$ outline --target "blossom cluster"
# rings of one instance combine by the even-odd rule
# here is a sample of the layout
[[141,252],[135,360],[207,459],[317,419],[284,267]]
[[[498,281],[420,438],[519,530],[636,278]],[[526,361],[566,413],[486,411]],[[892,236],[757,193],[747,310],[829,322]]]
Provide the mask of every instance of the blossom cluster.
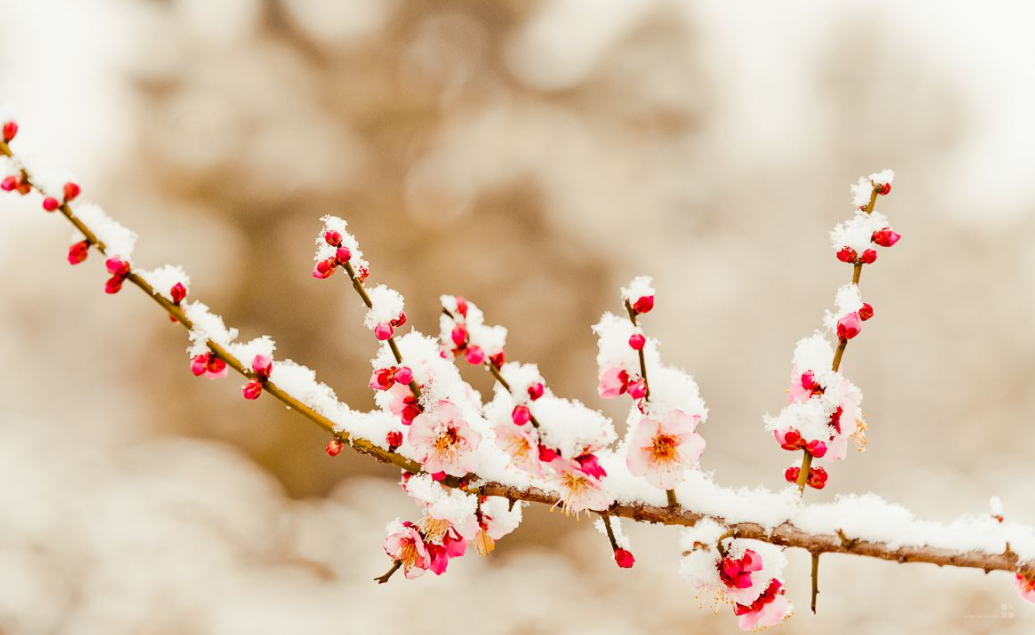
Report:
[[765,415],[765,426],[783,450],[805,453],[801,466],[791,465],[784,473],[786,481],[819,489],[824,488],[829,476],[824,466],[813,465],[813,460],[836,461],[846,458],[849,439],[855,441],[861,451],[865,447],[867,426],[861,412],[862,392],[840,373],[841,359],[848,342],[861,334],[863,323],[875,317],[872,305],[863,301],[858,283],[862,267],[876,262],[876,247],[892,247],[901,237],[892,229],[886,216],[873,210],[877,196],[889,194],[894,174],[890,169],[861,178],[850,187],[856,211],[852,218],[837,225],[831,233],[831,240],[838,260],[854,266],[852,282],[839,288],[835,297],[835,308],[824,315],[824,325],[837,343],[836,352],[825,332],[818,332],[799,341],[794,352],[787,406],[776,416]]

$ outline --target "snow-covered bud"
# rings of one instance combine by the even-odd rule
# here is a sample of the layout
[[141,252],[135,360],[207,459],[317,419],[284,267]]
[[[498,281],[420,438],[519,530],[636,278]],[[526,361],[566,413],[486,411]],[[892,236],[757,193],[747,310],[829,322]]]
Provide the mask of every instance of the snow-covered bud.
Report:
[[648,296],[643,296],[636,300],[632,305],[633,311],[637,314],[644,314],[649,312],[653,309],[654,303],[654,298],[653,294]]
[[874,311],[872,306],[867,303],[863,303],[862,307],[858,311],[859,316],[862,321],[866,321],[870,319],[874,316]]
[[889,228],[884,228],[875,232],[874,232],[871,239],[873,243],[883,247],[891,247],[899,241],[901,237],[901,235]]
[[836,256],[839,261],[846,263],[854,263],[858,257],[857,252],[852,248],[845,246],[840,249],[837,253]]
[[495,368],[500,369],[505,362],[505,352],[501,349],[499,352],[488,357],[489,361]]
[[170,290],[170,296],[174,304],[179,305],[185,298],[187,294],[187,290],[183,284],[178,281]]
[[64,202],[68,203],[75,199],[81,193],[81,189],[79,185],[73,182],[67,182],[63,187]]
[[637,400],[643,398],[646,394],[647,388],[647,384],[645,380],[640,378],[629,383],[628,390],[630,397]]
[[629,337],[629,344],[632,349],[639,351],[643,349],[645,345],[646,340],[643,334],[635,333]]
[[816,458],[822,458],[827,452],[827,445],[822,441],[818,440],[814,440],[806,443],[805,449],[809,454]]
[[625,549],[619,548],[614,551],[614,557],[617,564],[620,568],[632,568],[635,562],[635,559],[632,553]]
[[512,420],[517,425],[522,426],[528,423],[531,417],[530,409],[522,405],[516,405],[512,411]]
[[402,445],[403,439],[402,433],[396,429],[391,431],[386,434],[386,442],[389,447],[389,451],[394,451]]
[[406,366],[398,368],[395,373],[395,380],[400,383],[406,385],[410,384],[413,378],[412,370]]
[[204,376],[210,380],[226,377],[228,373],[228,368],[226,362],[210,351],[196,356],[191,360],[191,371],[196,376]]
[[49,212],[53,212],[60,208],[61,202],[56,199],[52,197],[47,197],[43,199],[42,206],[45,211]]
[[342,450],[344,446],[343,442],[336,438],[332,438],[326,446],[326,452],[329,456],[333,457],[339,455]]
[[349,262],[352,258],[352,254],[350,250],[346,247],[339,247],[335,253],[335,258],[338,264],[344,265]]
[[846,341],[855,337],[861,332],[861,321],[859,312],[853,312],[845,315],[838,321],[836,330],[839,340]]
[[342,241],[342,237],[340,233],[336,231],[332,230],[328,230],[324,235],[324,239],[326,243],[332,246],[336,247],[340,246]]
[[313,277],[319,279],[327,279],[333,274],[336,269],[337,264],[335,258],[331,258],[317,262],[312,273]]
[[90,244],[87,240],[83,240],[72,245],[69,249],[67,258],[69,263],[73,265],[79,264],[87,259],[89,252]]
[[528,391],[529,396],[532,401],[538,400],[539,398],[543,396],[545,390],[544,386],[541,382],[537,382],[529,386]]
[[479,346],[469,346],[466,350],[466,358],[468,362],[473,365],[479,365],[483,363],[485,359],[484,351]]
[[12,120],[4,123],[2,129],[3,138],[5,143],[10,143],[16,136],[19,128],[17,123]]
[[866,249],[859,258],[860,262],[864,264],[871,264],[876,261],[877,257],[876,251],[872,249]]
[[260,381],[256,380],[250,380],[243,388],[243,396],[249,400],[254,400],[258,399],[262,392],[262,385]]
[[391,338],[395,332],[390,323],[378,323],[373,330],[376,338],[381,341],[385,341]]

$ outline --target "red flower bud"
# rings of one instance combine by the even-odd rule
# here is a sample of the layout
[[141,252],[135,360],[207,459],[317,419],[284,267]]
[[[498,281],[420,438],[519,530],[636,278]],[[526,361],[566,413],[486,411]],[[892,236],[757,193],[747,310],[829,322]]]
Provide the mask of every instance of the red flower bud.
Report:
[[485,359],[484,351],[479,346],[469,346],[466,350],[466,358],[468,362],[473,365],[479,365],[483,363]]
[[646,396],[647,388],[647,384],[645,380],[641,378],[639,378],[629,383],[628,390],[630,397],[637,400]]
[[391,321],[392,326],[397,328],[402,326],[406,323],[407,319],[405,312],[400,312],[397,318]]
[[862,254],[859,259],[863,264],[872,264],[877,258],[877,254],[875,250],[871,249],[866,249]]
[[505,353],[502,349],[499,353],[489,356],[489,360],[492,365],[497,369],[501,368],[505,361]]
[[857,336],[861,330],[861,322],[859,312],[852,312],[844,316],[838,321],[836,330],[838,338],[843,341],[849,340]]
[[873,307],[867,303],[863,303],[862,307],[858,311],[860,319],[864,321],[871,319],[874,315]]
[[90,244],[87,240],[83,240],[72,245],[69,249],[67,258],[69,263],[73,265],[79,264],[87,259],[89,252]]
[[107,281],[105,287],[105,292],[108,294],[114,294],[118,293],[121,289],[123,284],[123,278],[116,276],[114,276]]
[[537,382],[528,387],[528,392],[530,399],[534,401],[539,399],[544,393],[544,387],[541,382]]
[[467,338],[467,332],[466,327],[462,324],[456,324],[451,333],[451,339],[457,347],[462,347],[466,344]]
[[16,137],[18,130],[18,124],[13,121],[8,121],[3,124],[2,130],[3,138],[5,143],[9,143]]
[[836,255],[838,260],[845,263],[854,263],[858,256],[856,251],[846,246],[839,250]]
[[541,462],[549,463],[561,456],[558,452],[543,445],[540,445],[539,448],[539,457],[538,457]]
[[378,340],[383,341],[390,339],[394,333],[393,327],[388,323],[381,323],[376,325],[374,331],[375,336]]
[[56,199],[52,197],[47,197],[43,199],[42,205],[44,210],[48,212],[52,212],[58,209],[62,204]]
[[67,182],[63,188],[64,201],[67,203],[77,198],[81,191],[80,186],[73,182]]
[[243,389],[243,394],[246,399],[250,400],[254,400],[258,399],[262,392],[262,384],[257,380],[252,380],[246,384]]
[[614,557],[616,562],[620,568],[632,568],[635,562],[635,559],[632,553],[624,549],[620,548],[614,551]]
[[818,440],[814,440],[807,443],[805,447],[806,451],[815,458],[821,458],[827,453],[827,445],[823,442]]
[[654,305],[654,296],[642,296],[631,306],[636,314],[644,314],[650,312]]
[[342,236],[338,231],[330,230],[324,233],[324,238],[326,243],[332,246],[337,247],[341,244],[342,240]]
[[468,310],[468,305],[465,299],[461,297],[457,296],[455,299],[456,303],[457,311],[461,316],[466,318]]
[[185,298],[187,294],[187,290],[183,284],[178,281],[170,290],[170,296],[174,304],[179,305]]
[[8,176],[3,179],[0,183],[0,188],[4,191],[13,191],[17,186],[20,177],[14,176]]
[[403,437],[401,432],[397,430],[393,430],[388,432],[386,437],[386,441],[389,447],[389,450],[394,452],[397,448],[401,446],[403,441]]
[[879,195],[886,195],[890,193],[892,187],[890,183],[886,183],[882,184],[876,184],[875,187]]
[[395,380],[400,383],[408,385],[413,379],[412,370],[407,367],[400,367],[395,373]]
[[785,471],[785,480],[790,483],[796,483],[800,474],[800,467],[788,467]]
[[335,437],[329,441],[326,447],[326,452],[328,455],[333,457],[339,455],[342,450],[344,446],[343,442]]
[[891,247],[897,243],[900,239],[901,235],[889,228],[884,228],[873,233],[871,240],[876,244],[883,247]]
[[531,418],[530,410],[526,406],[518,405],[512,410],[512,419],[515,424],[519,426],[523,426],[529,422]]
[[808,475],[807,484],[811,487],[817,489],[823,489],[828,479],[828,475],[825,469],[821,467],[816,467],[814,468],[810,468]]
[[340,247],[336,250],[335,257],[336,261],[340,264],[343,265],[351,260],[352,255],[350,250],[346,247]]
[[629,337],[629,344],[632,349],[639,351],[643,349],[646,341],[644,335],[636,333]]

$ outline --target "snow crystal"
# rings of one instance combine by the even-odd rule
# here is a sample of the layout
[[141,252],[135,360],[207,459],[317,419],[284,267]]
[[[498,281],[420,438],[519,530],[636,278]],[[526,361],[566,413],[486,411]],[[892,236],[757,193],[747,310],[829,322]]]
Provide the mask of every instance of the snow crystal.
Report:
[[33,185],[47,196],[53,197],[59,200],[63,200],[65,183],[76,180],[72,174],[63,170],[57,170],[32,153],[23,153],[19,158],[30,178]]
[[75,214],[97,237],[105,245],[107,257],[113,257],[117,256],[125,260],[130,260],[138,237],[136,233],[126,228],[108,216],[99,205],[88,203],[84,203],[75,208]]
[[570,400],[544,394],[541,398],[531,404],[531,408],[541,425],[540,430],[544,442],[548,447],[558,450],[563,457],[571,459],[604,448],[618,437],[611,420],[598,411],[590,408],[576,400]]
[[201,302],[188,302],[183,305],[183,310],[193,326],[189,335],[192,344],[188,349],[188,353],[191,357],[209,352],[208,341],[210,340],[224,347],[228,346],[238,337],[238,330],[234,328],[227,328],[221,316],[211,312],[208,306]]
[[239,359],[246,367],[250,367],[252,361],[256,356],[261,355],[271,358],[273,358],[276,347],[274,340],[266,335],[264,335],[246,342],[240,343],[232,343],[228,348],[229,352]]
[[378,324],[389,323],[397,318],[403,313],[404,301],[402,295],[384,285],[379,285],[367,290],[373,306],[367,312],[363,324],[372,331]]
[[[648,373],[650,396],[648,404],[649,413],[657,417],[663,417],[673,411],[677,410],[690,415],[699,415],[701,424],[707,419],[708,411],[700,395],[699,387],[691,376],[684,371],[673,367],[660,365],[649,369]],[[637,413],[639,409],[633,408]]]
[[832,407],[821,398],[812,398],[802,402],[796,402],[786,405],[776,417],[765,415],[765,429],[770,432],[791,429],[799,431],[804,439],[827,439],[830,435],[829,420],[836,406]]
[[342,218],[331,215],[326,215],[320,219],[323,223],[323,228],[316,238],[316,251],[314,259],[318,261],[326,260],[335,256],[338,248],[327,243],[324,236],[327,231],[337,231],[342,237],[341,246],[347,248],[352,253],[350,262],[356,271],[369,270],[369,263],[364,259],[363,254],[359,247],[357,239],[347,231],[347,222]]
[[[593,326],[593,331],[598,337],[598,347],[597,364],[601,372],[607,368],[619,366],[632,373],[640,374],[639,353],[629,345],[629,338],[634,334],[642,334],[641,330],[626,317],[621,317],[606,311],[599,323]],[[660,358],[657,351],[658,341],[648,337],[643,351],[649,371],[660,364]]]
[[878,212],[868,214],[858,210],[852,218],[837,225],[831,233],[831,244],[836,253],[844,247],[848,247],[861,254],[868,249],[874,248],[872,241],[872,233],[891,226],[886,216]]
[[143,270],[139,269],[135,272],[152,286],[155,292],[173,302],[170,291],[177,283],[181,283],[185,288],[189,290],[190,282],[190,278],[181,267],[174,265],[166,265],[152,270]]
[[838,289],[835,299],[836,310],[834,312],[826,311],[824,318],[824,325],[832,331],[836,332],[838,321],[845,315],[859,311],[863,305],[859,287],[854,284],[846,284]]

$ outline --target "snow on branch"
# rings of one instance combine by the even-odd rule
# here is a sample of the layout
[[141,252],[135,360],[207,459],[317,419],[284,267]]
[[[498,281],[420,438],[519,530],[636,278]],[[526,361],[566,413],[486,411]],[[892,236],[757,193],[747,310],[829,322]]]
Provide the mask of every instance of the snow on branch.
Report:
[[[106,293],[117,294],[127,282],[141,290],[189,332],[188,365],[195,376],[219,380],[233,370],[246,379],[242,395],[252,401],[267,393],[332,434],[326,452],[337,456],[345,445],[402,469],[401,488],[417,503],[418,518],[389,523],[384,545],[391,567],[375,580],[386,582],[399,570],[406,577],[445,572],[449,563],[471,549],[484,556],[520,524],[523,504],[559,505],[568,515],[596,514],[619,567],[631,568],[635,561],[618,519],[684,527],[680,572],[693,586],[731,604],[742,629],[772,626],[793,614],[782,576],[785,546],[807,550],[813,558],[813,611],[819,554],[842,553],[888,560],[1009,571],[1022,597],[1035,603],[1035,529],[1005,519],[997,498],[990,513],[963,517],[947,524],[918,519],[907,509],[872,494],[839,496],[833,503],[805,504],[800,496],[806,486],[824,487],[829,475],[812,460],[834,461],[846,457],[849,440],[864,445],[866,425],[861,418],[861,392],[842,375],[840,367],[847,344],[875,313],[858,291],[862,267],[875,263],[878,247],[892,247],[900,238],[883,215],[873,211],[878,196],[891,192],[891,170],[864,177],[851,187],[856,213],[830,234],[837,259],[852,265],[852,282],[839,290],[823,322],[827,330],[802,339],[794,350],[788,405],[765,424],[783,449],[802,452],[802,464],[787,469],[786,478],[797,485],[778,490],[722,487],[696,464],[706,445],[696,428],[709,414],[690,374],[661,363],[657,342],[644,333],[640,320],[654,308],[655,292],[648,277],[636,278],[620,295],[627,318],[607,313],[594,328],[599,338],[599,394],[608,399],[628,394],[633,400],[623,433],[608,418],[587,405],[554,395],[535,365],[505,361],[506,328],[486,324],[482,310],[462,297],[444,296],[438,338],[409,329],[401,294],[383,285],[366,287],[372,269],[343,218],[327,216],[318,237],[313,277],[323,280],[342,270],[368,311],[363,323],[378,343],[370,380],[378,411],[354,412],[305,366],[275,357],[276,343],[266,335],[246,342],[204,303],[187,299],[191,280],[173,264],[146,271],[133,266],[132,253],[137,237],[95,205],[80,201],[80,188],[73,180],[12,155],[10,144],[19,128],[9,117],[1,122],[0,189],[25,195],[38,191],[44,211],[61,213],[79,232],[67,255],[70,265],[86,261],[92,249],[106,257]],[[487,402],[463,379],[456,360],[489,371],[497,382]]]

